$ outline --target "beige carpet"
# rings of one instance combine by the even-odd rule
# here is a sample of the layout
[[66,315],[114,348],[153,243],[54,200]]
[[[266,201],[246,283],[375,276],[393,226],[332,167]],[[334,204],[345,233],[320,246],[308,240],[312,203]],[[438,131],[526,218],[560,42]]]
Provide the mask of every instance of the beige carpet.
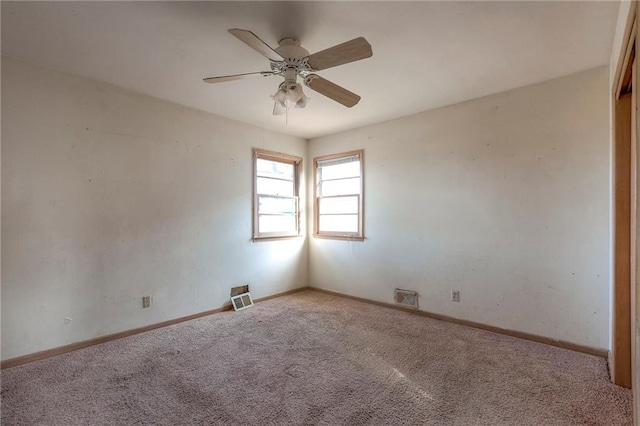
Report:
[[245,311],[222,313],[2,371],[2,425],[354,425],[630,425],[632,417],[631,392],[610,384],[604,359],[310,291],[261,303]]

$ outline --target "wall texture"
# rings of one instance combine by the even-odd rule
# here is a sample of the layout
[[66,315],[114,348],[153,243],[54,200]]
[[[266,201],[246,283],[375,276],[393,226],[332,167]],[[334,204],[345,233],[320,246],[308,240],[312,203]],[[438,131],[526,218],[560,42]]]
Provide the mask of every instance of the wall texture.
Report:
[[[198,111],[3,57],[2,73],[2,360],[62,345],[220,307],[228,301],[230,287],[248,283],[255,298],[307,285],[307,252],[306,239],[252,243],[252,146],[306,157],[307,141],[252,127]],[[152,307],[141,309],[141,296],[152,295]]]
[[[609,158],[608,73],[605,67],[480,99],[307,142],[87,80],[3,57],[2,66],[2,360],[219,307],[228,300],[229,287],[249,282],[255,298],[309,285],[390,303],[395,286],[420,291],[420,309],[599,348],[609,348]],[[310,239],[309,250],[304,239],[251,243],[251,150],[252,146],[302,156],[308,180],[312,156],[365,148],[365,242]],[[152,308],[141,309],[142,295],[152,295]],[[450,290],[461,290],[461,302],[450,302]]]
[[[310,285],[393,304],[393,288],[418,290],[422,310],[599,348],[609,348],[609,153],[608,68],[604,67],[472,101],[310,141],[309,157],[363,148],[365,161],[365,242],[310,239]],[[461,302],[450,301],[450,290],[460,290]],[[416,90],[429,90],[426,84]]]

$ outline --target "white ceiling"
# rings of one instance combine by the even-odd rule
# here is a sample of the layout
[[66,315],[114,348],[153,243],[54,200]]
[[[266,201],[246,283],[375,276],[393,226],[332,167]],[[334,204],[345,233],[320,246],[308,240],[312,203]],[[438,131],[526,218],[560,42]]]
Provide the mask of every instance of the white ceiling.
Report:
[[[56,69],[91,78],[251,124],[305,138],[321,136],[491,94],[587,69],[608,63],[619,2],[185,2],[1,2],[2,53]],[[274,48],[282,37],[296,36],[311,53],[363,35],[373,46],[374,57],[323,71],[318,74],[362,96],[361,102],[350,110],[306,88],[312,99],[306,109],[291,109],[287,124],[284,116],[272,116],[272,96],[281,80],[277,77],[247,79],[212,85],[201,82],[204,77],[270,69],[266,59],[226,32],[234,27],[252,30]]]

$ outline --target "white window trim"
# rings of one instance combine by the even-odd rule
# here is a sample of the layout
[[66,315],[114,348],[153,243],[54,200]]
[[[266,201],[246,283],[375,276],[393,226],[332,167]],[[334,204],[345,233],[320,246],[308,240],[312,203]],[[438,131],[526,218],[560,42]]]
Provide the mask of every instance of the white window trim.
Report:
[[[314,231],[313,236],[320,238],[339,239],[357,241],[364,241],[364,150],[356,150],[347,152],[317,157],[313,159],[314,184]],[[333,159],[337,160],[354,156],[358,156],[360,163],[360,194],[343,195],[346,196],[358,195],[358,232],[319,232],[319,201],[321,197],[318,194],[318,188],[320,183],[318,177],[318,163]],[[334,198],[337,196],[329,196],[326,198]]]
[[[278,239],[296,238],[302,236],[301,229],[301,216],[302,212],[299,199],[302,173],[302,158],[286,154],[255,148],[253,150],[253,241],[260,241]],[[297,218],[296,229],[296,233],[260,233],[258,228],[259,224],[258,204],[257,181],[258,177],[256,168],[258,158],[286,163],[293,164],[294,168],[294,197],[287,196],[282,198],[294,198],[296,203]],[[278,197],[280,196],[267,195],[271,197]]]

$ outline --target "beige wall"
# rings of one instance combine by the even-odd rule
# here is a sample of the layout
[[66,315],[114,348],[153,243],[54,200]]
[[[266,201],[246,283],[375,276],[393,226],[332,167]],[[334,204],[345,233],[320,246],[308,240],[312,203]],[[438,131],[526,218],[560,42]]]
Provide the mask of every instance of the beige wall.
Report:
[[[101,84],[3,57],[2,82],[2,360],[29,353],[219,307],[228,300],[229,287],[248,282],[255,298],[310,284],[335,291],[392,303],[393,287],[419,290],[424,310],[600,348],[609,348],[609,165],[608,72],[606,67],[448,107],[307,142]],[[311,239],[309,251],[303,239],[275,242],[251,243],[251,147],[258,147],[303,156],[308,177],[311,157],[358,148],[365,148],[365,243]],[[153,295],[153,307],[142,310],[140,297]],[[461,291],[461,303],[450,302],[452,289]]]
[[[116,88],[2,57],[2,360],[62,345],[220,307],[228,301],[230,287],[248,283],[255,298],[307,285],[307,246],[304,238],[279,242],[251,242],[252,146],[306,157],[306,140],[285,136]],[[141,296],[152,295],[153,303],[149,309],[141,309]]]
[[[365,242],[356,242],[310,239],[310,285],[393,304],[393,288],[418,290],[422,310],[599,348],[609,348],[609,288],[610,280],[608,67],[603,67],[488,97],[310,141],[309,157],[362,148],[365,152]],[[460,303],[450,301],[450,290],[460,290]]]

